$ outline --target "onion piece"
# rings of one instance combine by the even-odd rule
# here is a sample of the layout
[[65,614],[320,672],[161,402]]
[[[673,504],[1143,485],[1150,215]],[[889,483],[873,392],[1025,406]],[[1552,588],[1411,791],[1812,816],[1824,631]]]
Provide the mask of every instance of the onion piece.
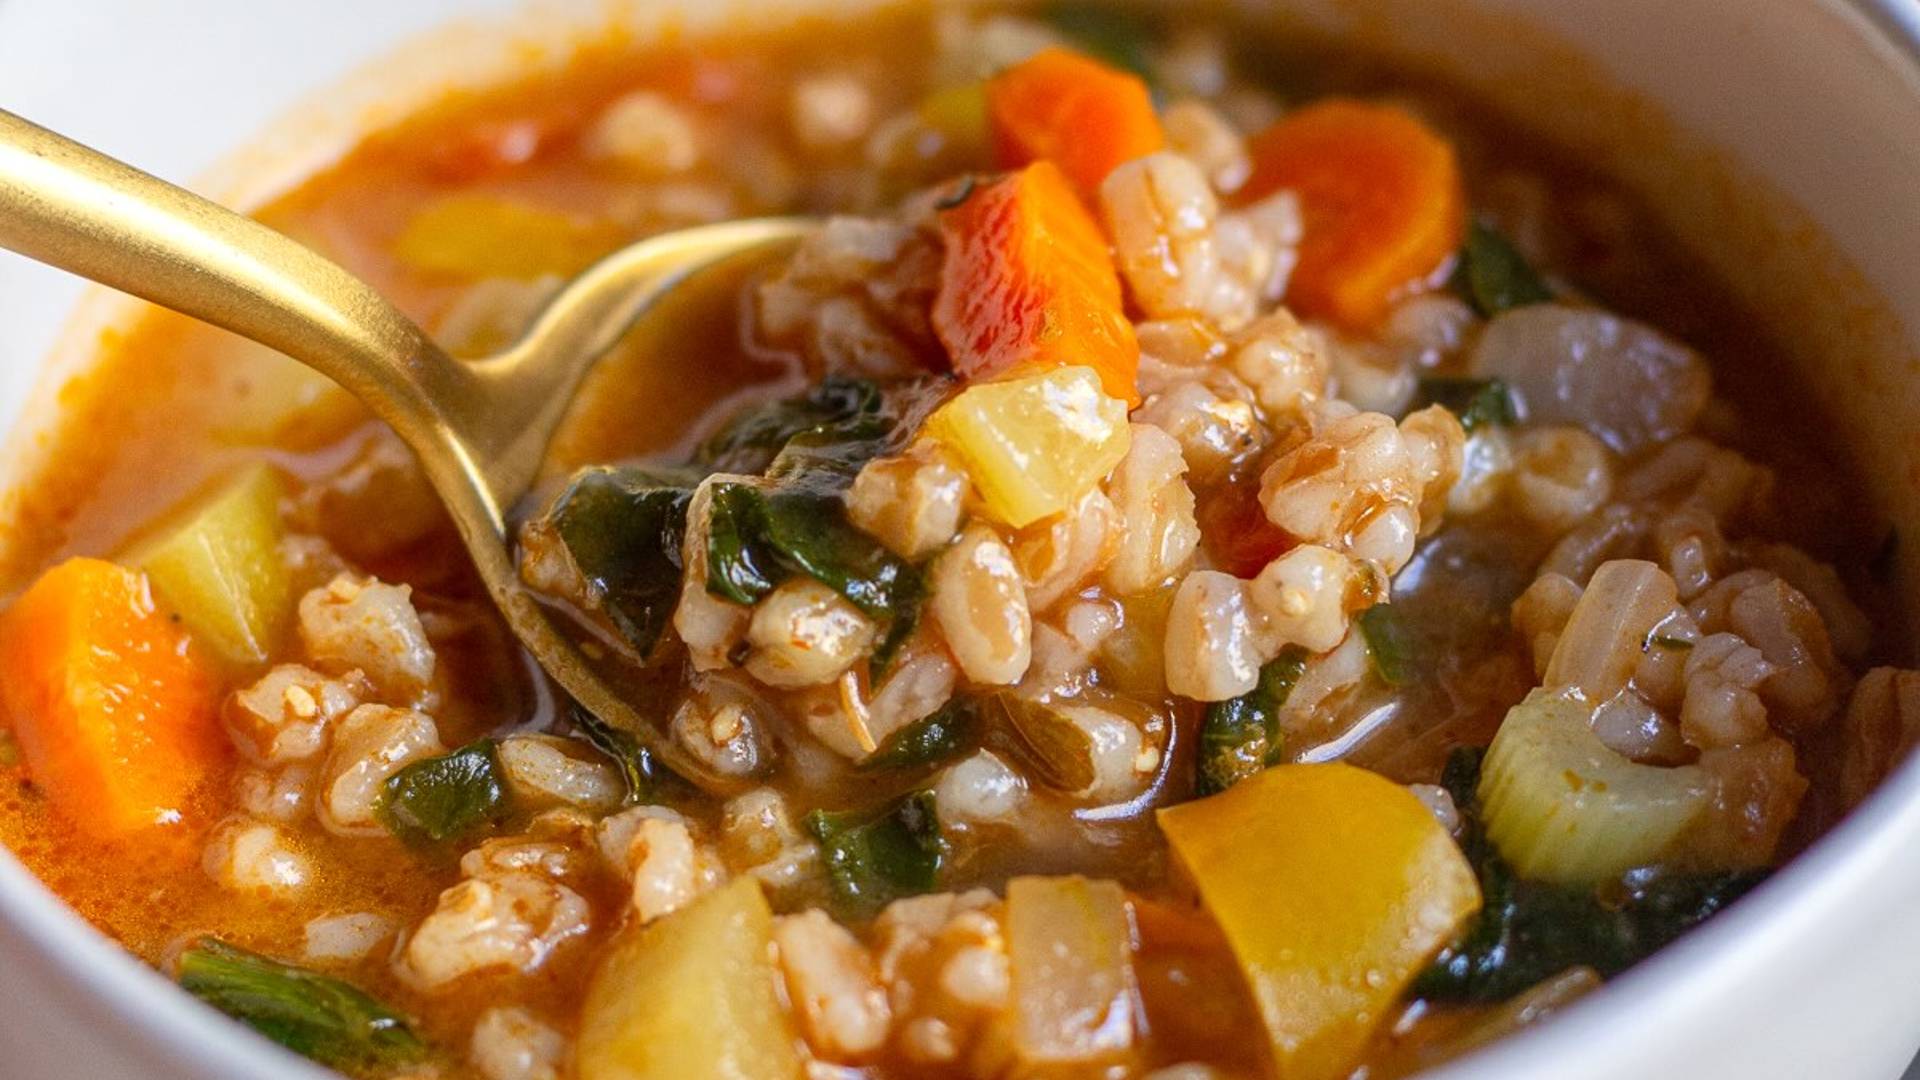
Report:
[[1550,690],[1577,689],[1589,703],[1604,702],[1625,686],[1644,652],[1649,633],[1673,611],[1678,598],[1675,581],[1654,563],[1637,560],[1616,560],[1604,563],[1595,572],[1571,614],[1549,660],[1542,686]]
[[1135,981],[1132,966],[1133,931],[1123,891],[1117,883],[1076,877],[1025,877],[1013,879],[1007,886],[1007,939],[1011,973],[1016,1052],[1029,1067],[1118,1061],[1131,1046],[1135,1033]]
[[1522,417],[1531,423],[1581,425],[1624,454],[1689,431],[1711,393],[1711,380],[1704,361],[1692,351],[1643,324],[1597,310],[1554,304],[1536,304],[1510,310],[1493,319],[1482,333],[1470,363],[1474,375],[1503,379],[1518,398]]

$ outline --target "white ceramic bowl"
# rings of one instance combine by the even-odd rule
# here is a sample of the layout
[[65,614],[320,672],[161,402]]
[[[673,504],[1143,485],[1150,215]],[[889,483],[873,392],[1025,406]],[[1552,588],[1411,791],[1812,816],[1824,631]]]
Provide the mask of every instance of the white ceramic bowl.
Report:
[[[1910,0],[1390,0],[1238,0],[1238,6],[1353,37],[1451,73],[1555,137],[1605,160],[1668,215],[1672,228],[1725,276],[1806,365],[1903,537],[1920,536],[1920,274],[1908,269],[1920,250],[1920,9]],[[591,26],[618,18],[642,36],[675,12],[694,25],[749,11],[763,24],[804,0],[552,0],[531,13],[506,0],[332,0],[325,4],[261,4],[254,0],[0,0],[0,105],[238,205],[255,203],[423,95],[524,62],[555,62]],[[1897,1076],[1920,1042],[1920,771],[1907,767],[1861,810],[1738,907],[1543,1028],[1508,1041],[1444,1073],[1497,1080],[1675,1077],[1773,1078]],[[26,1077],[142,1076],[166,1079],[321,1076],[315,1069],[198,1007],[78,920],[9,858],[0,858],[0,1042],[0,1075]],[[26,460],[52,377],[35,381],[81,293],[75,281],[0,253],[0,428],[15,432],[0,469]],[[125,314],[121,302],[96,297],[80,321],[88,326]],[[1918,544],[1906,545],[1904,589],[1913,598]]]

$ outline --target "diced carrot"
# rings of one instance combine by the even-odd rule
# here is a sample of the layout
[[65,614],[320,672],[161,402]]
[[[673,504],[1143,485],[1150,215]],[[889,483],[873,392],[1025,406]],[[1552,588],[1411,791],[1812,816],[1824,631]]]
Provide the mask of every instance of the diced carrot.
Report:
[[1119,280],[1103,235],[1058,168],[1049,162],[1038,162],[1022,170],[977,186],[960,204],[941,212],[941,229],[946,245],[940,286],[933,309],[934,327],[960,375],[977,381],[1029,369],[1082,365],[1096,369],[1106,393],[1136,406],[1139,346],[1124,311]]
[[1258,499],[1258,484],[1248,480],[1219,488],[1200,500],[1197,516],[1203,545],[1218,569],[1241,578],[1254,578],[1269,563],[1294,546],[1294,541],[1268,519]]
[[988,115],[996,155],[1002,168],[1016,168],[1042,159],[1054,162],[1084,197],[1091,198],[1113,167],[1161,149],[1165,140],[1146,85],[1137,77],[1057,46],[1045,50],[993,77],[988,86]]
[[1292,189],[1300,199],[1304,230],[1298,261],[1288,285],[1288,302],[1296,311],[1361,329],[1379,320],[1392,299],[1429,279],[1460,246],[1465,222],[1465,198],[1452,145],[1413,117],[1396,108],[1344,99],[1329,99],[1291,113],[1250,140],[1253,174],[1235,197],[1240,205],[1255,201],[1281,189]]
[[145,577],[99,559],[73,558],[46,572],[0,619],[0,718],[11,724],[34,782],[62,814],[87,833],[107,839],[182,822],[196,793],[225,767],[230,748],[217,719],[219,687],[211,668],[179,625],[155,607]]

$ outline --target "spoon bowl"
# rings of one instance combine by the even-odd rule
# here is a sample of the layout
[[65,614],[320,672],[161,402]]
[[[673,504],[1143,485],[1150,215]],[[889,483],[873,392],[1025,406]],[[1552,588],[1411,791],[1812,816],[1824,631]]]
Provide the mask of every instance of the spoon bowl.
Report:
[[676,287],[716,264],[797,241],[818,227],[807,218],[748,219],[692,228],[642,240],[602,259],[560,290],[513,345],[497,355],[470,361],[454,360],[376,290],[304,246],[256,222],[5,111],[0,111],[0,246],[240,334],[309,365],[361,400],[409,445],[448,512],[490,595],[523,647],[574,701],[611,726],[630,732],[671,768],[699,784],[705,774],[609,683],[518,579],[508,513],[528,491],[585,375],[630,329]]

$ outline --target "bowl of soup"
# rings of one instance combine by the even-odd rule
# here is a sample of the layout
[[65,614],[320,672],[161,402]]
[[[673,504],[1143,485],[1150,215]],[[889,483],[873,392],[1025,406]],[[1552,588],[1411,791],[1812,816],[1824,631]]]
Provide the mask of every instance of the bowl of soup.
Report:
[[1602,26],[1562,4],[906,5],[385,5],[184,21],[126,7],[140,43],[100,12],[19,1],[0,10],[0,102],[115,153],[200,185],[370,281],[458,358],[500,350],[566,281],[620,247],[683,227],[776,214],[817,219],[807,238],[698,275],[595,365],[509,527],[522,587],[642,718],[622,727],[573,704],[513,641],[407,446],[336,386],[286,356],[118,296],[87,294],[19,260],[0,263],[10,436],[0,551],[0,951],[27,992],[0,1014],[0,1040],[25,1075],[465,1077],[1346,1077],[1888,1074],[1920,1044],[1920,1003],[1904,992],[1920,781],[1899,767],[1920,729],[1910,621],[1920,390],[1909,333],[1920,290],[1904,273],[1920,166],[1899,150],[1920,113],[1912,30],[1890,5],[1626,3]]

